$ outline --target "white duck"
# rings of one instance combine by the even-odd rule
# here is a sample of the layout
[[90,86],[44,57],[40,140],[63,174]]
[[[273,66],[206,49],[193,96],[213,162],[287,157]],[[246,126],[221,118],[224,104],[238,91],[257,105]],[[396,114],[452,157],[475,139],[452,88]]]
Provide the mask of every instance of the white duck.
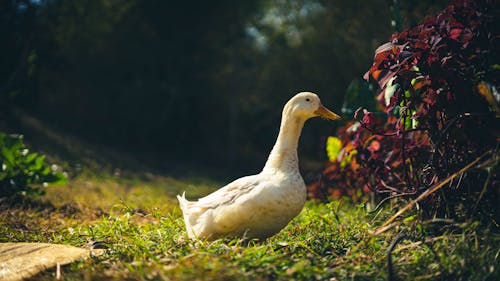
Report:
[[240,178],[232,182],[209,195],[192,202],[185,200],[185,194],[177,196],[183,213],[187,231],[189,238],[212,239],[227,236],[232,236],[250,238],[265,238],[274,235],[287,225],[302,209],[306,199],[306,188],[298,166],[297,147],[302,128],[306,120],[318,116],[332,120],[341,119],[338,115],[325,108],[316,94],[308,92],[301,92],[290,99],[284,106],[279,134],[276,142],[263,169],[259,174]]

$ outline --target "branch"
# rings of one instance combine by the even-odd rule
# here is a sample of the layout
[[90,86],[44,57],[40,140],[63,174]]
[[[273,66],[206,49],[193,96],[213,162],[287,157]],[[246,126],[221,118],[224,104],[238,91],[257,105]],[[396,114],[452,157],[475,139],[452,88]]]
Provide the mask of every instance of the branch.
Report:
[[460,170],[449,176],[445,179],[425,191],[414,200],[409,203],[390,218],[381,226],[374,232],[374,235],[377,235],[389,229],[389,225],[397,218],[407,211],[411,209],[418,203],[440,189],[449,182],[459,175],[460,175],[473,167],[485,156],[492,151],[487,151],[472,162],[464,167]]
[[392,253],[397,244],[408,237],[405,235],[401,233],[397,235],[397,236],[392,242],[388,249],[387,254],[388,276],[386,280],[391,281],[395,280],[394,272],[393,270]]

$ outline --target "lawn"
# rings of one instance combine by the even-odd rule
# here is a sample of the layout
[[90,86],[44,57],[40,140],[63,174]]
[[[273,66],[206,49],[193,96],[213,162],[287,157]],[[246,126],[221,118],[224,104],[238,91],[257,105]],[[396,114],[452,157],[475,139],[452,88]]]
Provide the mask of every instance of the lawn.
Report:
[[[0,203],[0,242],[26,241],[58,243],[106,249],[103,255],[78,262],[62,268],[62,277],[66,280],[385,280],[497,280],[500,274],[500,236],[478,222],[458,222],[438,220],[422,223],[417,220],[417,211],[411,211],[393,229],[376,236],[372,232],[401,207],[394,202],[389,202],[374,212],[373,205],[365,203],[353,204],[348,198],[331,200],[330,204],[308,201],[302,213],[276,236],[264,241],[250,241],[224,239],[211,242],[203,241],[192,241],[187,238],[175,195],[185,190],[191,197],[203,196],[222,184],[202,178],[175,178],[151,175],[127,176],[103,173],[99,174],[83,173],[62,186],[50,186],[46,188],[47,194],[40,199],[15,203],[4,201]],[[54,280],[55,268],[35,276],[32,280]],[[390,262],[387,255],[392,243],[392,247]]]

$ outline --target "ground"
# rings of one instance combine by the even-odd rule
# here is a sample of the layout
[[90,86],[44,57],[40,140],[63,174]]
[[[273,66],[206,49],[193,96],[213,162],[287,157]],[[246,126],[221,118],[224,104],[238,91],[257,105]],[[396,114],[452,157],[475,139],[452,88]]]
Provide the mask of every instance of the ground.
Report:
[[[203,196],[222,184],[204,179],[177,179],[149,174],[135,177],[106,174],[82,173],[64,186],[50,186],[46,188],[47,194],[40,199],[21,202],[3,201],[0,206],[0,242],[12,241],[47,242],[89,247],[107,248],[103,256],[75,263],[62,269],[63,279],[68,280],[290,280],[388,280],[388,249],[398,234],[405,233],[405,237],[391,251],[393,273],[390,278],[394,280],[497,280],[499,273],[500,236],[473,222],[458,224],[446,222],[446,228],[441,227],[438,235],[434,230],[443,222],[435,221],[433,225],[418,223],[415,212],[410,214],[394,228],[376,237],[373,233],[399,206],[387,204],[375,212],[368,211],[371,205],[366,203],[353,204],[347,198],[334,200],[330,203],[308,202],[299,216],[277,235],[265,241],[219,240],[211,242],[188,240],[174,194],[185,190],[192,197]],[[34,277],[33,280],[54,280],[55,270],[50,270]]]

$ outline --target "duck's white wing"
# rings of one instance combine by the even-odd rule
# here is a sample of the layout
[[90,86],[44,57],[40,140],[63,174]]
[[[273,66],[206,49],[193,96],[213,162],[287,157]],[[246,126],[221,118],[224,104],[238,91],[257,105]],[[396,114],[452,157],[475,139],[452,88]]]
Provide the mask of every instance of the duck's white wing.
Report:
[[178,197],[181,209],[182,209],[188,234],[190,238],[198,237],[202,238],[225,233],[229,231],[234,231],[241,223],[234,211],[239,209],[233,203],[240,198],[249,194],[257,186],[262,183],[262,179],[257,175],[240,178],[234,181],[205,197],[201,198],[197,201],[187,201],[183,195]]
[[248,192],[258,185],[261,181],[259,175],[253,175],[240,178],[230,183],[216,191],[202,198],[197,201],[192,202],[191,209],[193,207],[199,211],[211,208],[215,208],[221,205],[226,205],[231,203],[238,197]]

